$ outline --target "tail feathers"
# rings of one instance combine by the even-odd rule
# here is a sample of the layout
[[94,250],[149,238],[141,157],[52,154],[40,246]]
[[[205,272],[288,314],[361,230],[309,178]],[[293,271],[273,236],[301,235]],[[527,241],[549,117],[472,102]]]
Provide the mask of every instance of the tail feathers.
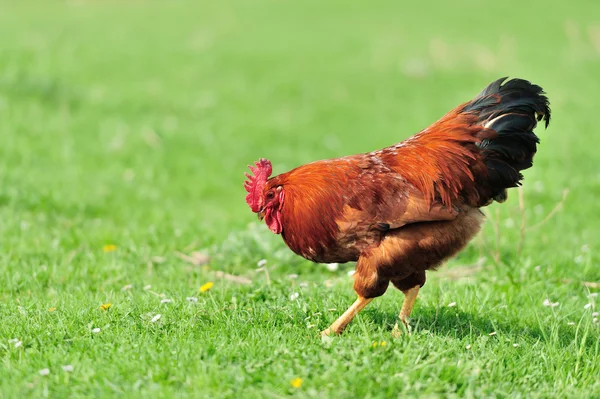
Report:
[[[533,132],[537,125],[538,121],[544,120],[546,128],[550,120],[550,113],[549,102],[542,88],[523,79],[512,79],[505,83],[506,77],[492,83],[463,108],[463,112],[476,114],[478,118],[478,124],[486,128],[488,132],[478,145],[481,150],[488,171],[487,182],[491,190],[491,198],[502,203],[506,198],[506,188],[519,186],[523,177],[520,172],[531,167],[539,139]],[[497,134],[489,134],[490,129]]]

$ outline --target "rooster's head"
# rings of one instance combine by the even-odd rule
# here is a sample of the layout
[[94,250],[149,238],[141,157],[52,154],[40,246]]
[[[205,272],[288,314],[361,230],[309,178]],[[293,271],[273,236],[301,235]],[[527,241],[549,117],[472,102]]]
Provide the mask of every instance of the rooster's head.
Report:
[[270,187],[267,181],[272,172],[272,166],[271,162],[263,158],[256,162],[254,166],[249,166],[252,174],[245,173],[247,179],[244,183],[244,187],[248,193],[246,196],[246,202],[254,213],[257,213],[261,220],[264,218],[267,225],[273,233],[280,234],[282,230],[281,217],[281,209],[283,205],[283,191],[281,186],[274,187]]

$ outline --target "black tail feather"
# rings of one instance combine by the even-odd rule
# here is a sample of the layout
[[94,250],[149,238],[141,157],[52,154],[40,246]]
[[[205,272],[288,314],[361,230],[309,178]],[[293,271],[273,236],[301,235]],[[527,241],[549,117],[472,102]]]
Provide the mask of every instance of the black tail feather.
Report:
[[541,87],[521,79],[513,79],[505,82],[506,78],[502,78],[489,85],[469,103],[464,107],[463,112],[476,113],[478,117],[478,123],[487,128],[493,130],[497,133],[493,138],[485,138],[479,143],[488,171],[487,182],[490,189],[490,197],[500,202],[506,199],[506,188],[519,186],[523,177],[520,172],[532,166],[539,139],[533,132],[539,121],[544,120],[546,128],[549,123],[551,114],[548,99]]

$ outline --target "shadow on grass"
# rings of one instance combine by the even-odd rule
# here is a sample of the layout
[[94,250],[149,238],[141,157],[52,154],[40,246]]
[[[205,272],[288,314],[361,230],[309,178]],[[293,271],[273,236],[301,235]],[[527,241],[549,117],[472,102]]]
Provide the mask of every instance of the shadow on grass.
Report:
[[[458,309],[452,309],[429,307],[422,307],[413,313],[410,324],[413,332],[417,333],[426,330],[437,336],[442,336],[457,339],[463,339],[469,337],[486,336],[495,331],[500,336],[525,336],[531,340],[556,344],[563,348],[571,346],[577,338],[580,345],[583,331],[579,331],[579,337],[576,336],[577,327],[573,326],[540,325],[535,318],[529,322],[522,320],[517,322],[503,321],[495,321],[486,316],[465,312]],[[374,308],[365,311],[365,316],[369,317],[374,323],[383,325],[391,331],[397,319],[397,315]],[[584,344],[588,349],[596,346],[595,339],[586,339]]]

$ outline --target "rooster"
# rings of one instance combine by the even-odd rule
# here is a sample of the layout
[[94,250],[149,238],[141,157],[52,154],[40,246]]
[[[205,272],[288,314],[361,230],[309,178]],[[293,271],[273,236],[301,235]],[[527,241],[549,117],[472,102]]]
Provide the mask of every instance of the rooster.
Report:
[[[507,189],[519,186],[523,177],[521,171],[531,167],[539,140],[533,131],[542,118],[547,128],[550,120],[549,102],[542,88],[525,80],[502,78],[490,84],[472,100],[460,105],[424,130],[402,142],[373,152],[313,162],[271,178],[272,166],[268,160],[261,159],[250,167],[252,175],[246,173],[246,202],[273,233],[280,234],[289,248],[297,254],[311,261],[322,263],[357,261],[353,287],[359,298],[322,335],[340,334],[348,324],[369,302],[385,293],[390,282],[405,294],[398,318],[409,332],[408,320],[420,288],[426,283],[426,270],[435,270],[442,262],[455,255],[477,234],[485,218],[479,208],[507,200]],[[397,322],[392,332],[400,334]]]

